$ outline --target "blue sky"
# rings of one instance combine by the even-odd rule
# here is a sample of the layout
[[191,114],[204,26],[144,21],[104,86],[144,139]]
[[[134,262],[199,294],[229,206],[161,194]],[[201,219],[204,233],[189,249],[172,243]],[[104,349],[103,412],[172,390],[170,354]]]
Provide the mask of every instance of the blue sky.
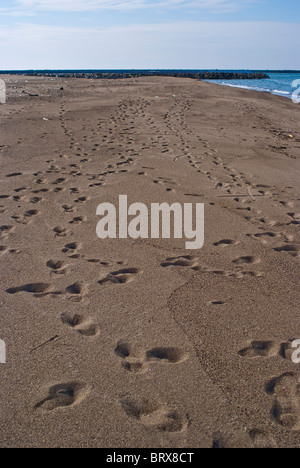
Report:
[[278,69],[300,69],[300,0],[26,0],[0,0],[0,39],[1,43],[0,70],[60,68],[68,69],[83,68],[115,69],[122,68],[173,68]]

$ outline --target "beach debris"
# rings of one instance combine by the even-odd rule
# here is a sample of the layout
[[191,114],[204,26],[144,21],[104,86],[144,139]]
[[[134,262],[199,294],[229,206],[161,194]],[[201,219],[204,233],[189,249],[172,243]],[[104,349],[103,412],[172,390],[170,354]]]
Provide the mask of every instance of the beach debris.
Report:
[[292,135],[289,135],[288,134],[289,138],[293,139],[296,138]]
[[44,118],[43,119],[44,121],[48,121],[50,119]]
[[46,345],[50,343],[56,342],[56,341],[60,340],[60,337],[57,335],[55,335],[55,336],[51,338],[43,343],[36,347],[31,349],[30,352],[31,353],[42,348]]

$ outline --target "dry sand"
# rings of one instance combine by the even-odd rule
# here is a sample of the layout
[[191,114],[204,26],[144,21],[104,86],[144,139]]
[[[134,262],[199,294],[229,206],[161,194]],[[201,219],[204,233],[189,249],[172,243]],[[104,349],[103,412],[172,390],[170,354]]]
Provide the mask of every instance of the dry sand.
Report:
[[[289,99],[185,79],[149,78],[109,81],[13,77],[4,77],[8,84],[8,103],[0,106],[1,222],[1,318],[0,337],[7,344],[7,364],[0,365],[1,380],[0,447],[105,447],[109,448],[300,447],[300,366],[291,362],[292,341],[299,338],[299,231],[300,215],[299,165],[300,131],[299,108]],[[119,194],[127,194],[130,202],[205,203],[205,247],[198,251],[186,251],[183,240],[100,240],[96,235],[96,207],[103,202],[117,203]]]

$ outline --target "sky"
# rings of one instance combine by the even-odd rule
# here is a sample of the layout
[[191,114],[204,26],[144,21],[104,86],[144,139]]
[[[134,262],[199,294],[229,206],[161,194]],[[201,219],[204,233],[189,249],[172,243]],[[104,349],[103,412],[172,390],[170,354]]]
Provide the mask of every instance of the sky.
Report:
[[300,69],[300,0],[0,0],[0,70],[53,69],[256,69],[278,70],[283,69]]

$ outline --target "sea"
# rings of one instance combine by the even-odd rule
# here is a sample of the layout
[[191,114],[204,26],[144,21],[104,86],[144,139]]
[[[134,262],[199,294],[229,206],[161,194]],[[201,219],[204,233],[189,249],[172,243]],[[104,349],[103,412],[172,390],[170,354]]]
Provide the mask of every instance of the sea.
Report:
[[296,72],[276,72],[264,71],[262,72],[267,73],[270,79],[254,80],[206,80],[220,85],[233,87],[245,89],[254,90],[260,92],[266,92],[292,99],[293,98],[293,94],[300,86],[300,71]]

